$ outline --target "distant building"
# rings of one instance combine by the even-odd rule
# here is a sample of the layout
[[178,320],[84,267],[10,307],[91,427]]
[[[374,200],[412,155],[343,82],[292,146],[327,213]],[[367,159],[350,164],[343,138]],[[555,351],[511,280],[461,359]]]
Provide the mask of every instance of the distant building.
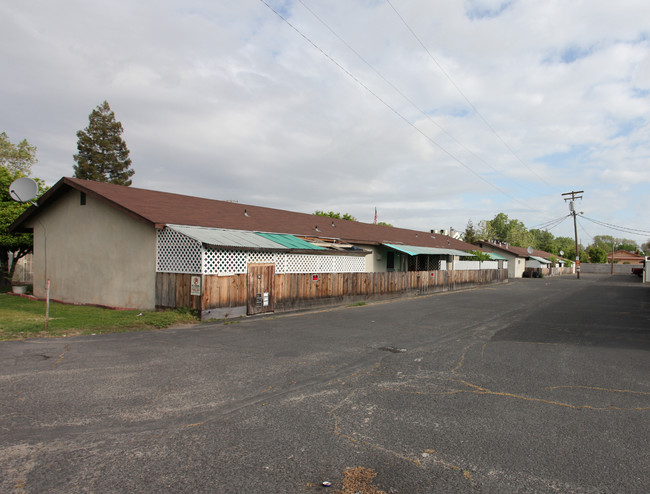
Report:
[[[624,250],[616,250],[613,254],[615,264],[642,264],[645,258],[643,255],[638,254],[634,253]],[[612,263],[612,253],[607,253],[608,263]]]

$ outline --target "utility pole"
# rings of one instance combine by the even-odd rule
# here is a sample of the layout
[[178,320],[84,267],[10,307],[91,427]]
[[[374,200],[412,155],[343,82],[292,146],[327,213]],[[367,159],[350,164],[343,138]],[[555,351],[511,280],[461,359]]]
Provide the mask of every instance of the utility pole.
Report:
[[574,226],[575,241],[576,257],[576,268],[577,278],[580,279],[580,262],[578,246],[577,225],[576,217],[577,213],[575,207],[574,201],[577,199],[582,199],[582,195],[577,195],[585,193],[583,191],[571,191],[573,192],[563,193],[562,196],[568,196],[563,198],[565,201],[569,201],[569,207],[570,211],[573,216]]

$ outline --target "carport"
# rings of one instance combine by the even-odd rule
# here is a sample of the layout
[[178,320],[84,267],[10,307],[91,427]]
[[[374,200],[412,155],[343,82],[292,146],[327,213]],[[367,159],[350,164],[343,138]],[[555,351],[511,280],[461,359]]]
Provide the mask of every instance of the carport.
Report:
[[[455,258],[466,257],[477,257],[474,255],[460,250],[407,245],[401,245],[385,243],[382,245],[401,253],[407,254],[405,265],[400,269],[394,269],[397,271],[429,271],[453,269],[453,262]],[[452,264],[452,266],[447,265]]]

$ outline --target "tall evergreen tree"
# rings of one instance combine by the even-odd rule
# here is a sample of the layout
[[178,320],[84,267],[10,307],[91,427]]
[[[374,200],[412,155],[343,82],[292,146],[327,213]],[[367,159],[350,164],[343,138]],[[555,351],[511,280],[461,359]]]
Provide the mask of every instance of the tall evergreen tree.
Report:
[[123,130],[122,124],[117,120],[107,101],[105,101],[89,114],[89,124],[87,128],[77,132],[78,141],[77,145],[78,153],[73,156],[76,163],[74,167],[74,176],[78,178],[129,186],[132,182],[130,178],[135,172],[130,168],[131,162],[126,144],[121,137]]
[[465,230],[463,234],[463,240],[468,243],[473,244],[480,240],[478,233],[475,228],[471,219],[469,219]]

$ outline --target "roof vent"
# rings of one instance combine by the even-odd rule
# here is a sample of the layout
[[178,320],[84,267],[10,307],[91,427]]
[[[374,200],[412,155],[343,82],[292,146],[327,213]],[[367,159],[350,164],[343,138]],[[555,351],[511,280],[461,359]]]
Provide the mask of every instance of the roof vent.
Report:
[[336,226],[334,222],[332,220],[331,227],[335,227]]
[[315,230],[320,232],[320,229],[319,231],[317,224],[315,227]]
[[244,209],[244,216],[248,216],[247,217],[250,215],[248,214],[246,209]]

